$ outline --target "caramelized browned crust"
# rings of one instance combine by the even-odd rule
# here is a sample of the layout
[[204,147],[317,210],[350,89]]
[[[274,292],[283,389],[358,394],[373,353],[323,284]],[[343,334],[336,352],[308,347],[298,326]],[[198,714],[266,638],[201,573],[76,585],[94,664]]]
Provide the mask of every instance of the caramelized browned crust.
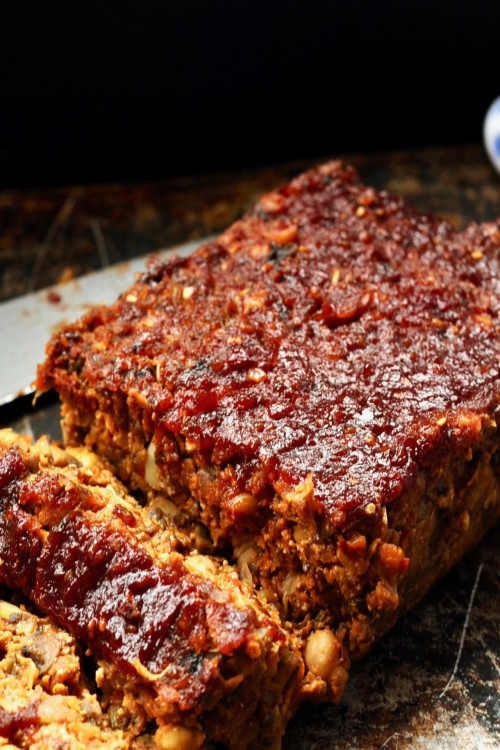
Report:
[[190,258],[156,264],[113,305],[96,310],[52,339],[37,381],[40,389],[55,387],[63,398],[66,438],[71,443],[83,440],[111,461],[123,479],[153,497],[169,495],[191,519],[201,519],[221,548],[232,550],[241,573],[280,605],[282,615],[303,639],[309,674],[304,686],[305,694],[340,696],[350,655],[358,656],[493,523],[499,512],[496,418],[499,400],[500,229],[497,222],[457,232],[445,221],[419,214],[398,198],[363,186],[354,171],[333,163],[304,174],[279,191],[263,197],[247,216]]
[[88,464],[88,453],[66,454],[44,441],[32,446],[12,433],[3,430],[0,435],[0,571],[3,582],[27,595],[44,612],[91,648],[100,661],[98,680],[112,704],[121,706],[139,732],[149,720],[157,721],[156,746],[170,748],[173,736],[179,747],[199,748],[217,740],[230,748],[277,747],[296,698],[302,664],[274,615],[251,596],[226,564],[196,553],[186,555],[186,537],[169,524],[160,525],[136,504],[102,466]]

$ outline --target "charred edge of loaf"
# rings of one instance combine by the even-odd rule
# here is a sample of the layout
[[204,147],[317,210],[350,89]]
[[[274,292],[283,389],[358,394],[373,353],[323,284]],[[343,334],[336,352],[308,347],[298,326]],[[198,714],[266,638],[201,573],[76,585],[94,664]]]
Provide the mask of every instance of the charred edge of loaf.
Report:
[[143,731],[148,721],[156,721],[155,748],[197,748],[220,742],[230,748],[277,747],[297,698],[302,663],[288,636],[280,628],[277,615],[253,597],[226,563],[194,552],[187,553],[187,537],[168,521],[161,524],[140,507],[94,456],[81,449],[67,453],[43,440],[33,445],[8,430],[0,432],[0,549],[2,581],[28,596],[38,608],[90,647],[99,661],[97,683],[106,696],[117,723],[121,721],[128,731]]
[[126,733],[111,728],[109,714],[103,712],[82,671],[81,654],[73,638],[45,618],[41,618],[13,604],[0,601],[0,737],[12,747],[35,747],[41,750],[52,750],[56,747],[75,748],[87,747],[91,750],[127,750],[130,746],[130,738]]
[[301,639],[308,671],[303,686],[304,696],[340,698],[350,658],[364,653],[494,522],[500,509],[497,468],[500,340],[499,327],[500,230],[498,224],[472,225],[461,233],[443,220],[420,214],[396,197],[362,186],[354,170],[333,163],[315,169],[260,200],[247,216],[190,258],[150,264],[149,272],[111,306],[100,308],[53,338],[39,375],[38,388],[56,387],[62,397],[66,441],[84,442],[111,461],[122,479],[146,494],[152,504],[172,500],[187,523],[201,519],[221,549],[231,549],[241,573],[280,607],[281,616]]

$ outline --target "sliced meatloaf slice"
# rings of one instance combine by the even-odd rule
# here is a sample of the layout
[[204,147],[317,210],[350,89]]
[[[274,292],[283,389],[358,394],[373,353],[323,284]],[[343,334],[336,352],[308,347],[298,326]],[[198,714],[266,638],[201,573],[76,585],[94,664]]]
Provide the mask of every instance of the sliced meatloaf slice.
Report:
[[189,551],[189,540],[166,519],[161,523],[140,507],[94,456],[81,449],[67,453],[44,440],[33,444],[9,431],[0,431],[0,580],[30,598],[37,607],[88,647],[98,661],[97,683],[106,696],[109,709],[129,733],[152,731],[154,748],[184,750],[210,747],[217,743],[235,749],[279,747],[287,721],[296,704],[302,672],[302,660],[290,637],[282,629],[275,611],[253,596],[226,562]]

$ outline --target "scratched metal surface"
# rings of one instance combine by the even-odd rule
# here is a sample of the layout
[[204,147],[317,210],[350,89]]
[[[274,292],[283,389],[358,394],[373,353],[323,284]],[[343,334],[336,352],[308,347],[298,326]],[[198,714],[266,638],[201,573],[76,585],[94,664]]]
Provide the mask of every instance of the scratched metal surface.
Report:
[[[345,695],[340,705],[303,706],[291,721],[283,742],[283,750],[447,750],[498,750],[500,746],[500,525],[496,526],[476,549],[457,565],[376,647],[365,659],[353,668]],[[60,440],[59,402],[46,396],[35,409],[27,398],[0,413],[0,424],[37,437],[44,433]]]

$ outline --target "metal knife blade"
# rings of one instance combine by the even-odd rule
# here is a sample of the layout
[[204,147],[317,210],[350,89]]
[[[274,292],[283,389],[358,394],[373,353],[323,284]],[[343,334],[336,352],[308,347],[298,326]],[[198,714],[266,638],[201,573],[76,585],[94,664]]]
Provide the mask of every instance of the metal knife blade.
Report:
[[[16,298],[0,304],[0,349],[1,355],[0,378],[0,407],[22,396],[34,392],[33,382],[38,364],[44,359],[45,345],[53,333],[62,325],[74,321],[94,305],[111,302],[133,282],[136,273],[145,270],[146,261],[153,253],[132,260],[114,265],[67,282]],[[204,238],[157,251],[153,254],[163,259],[174,254],[186,256],[210,238]]]

